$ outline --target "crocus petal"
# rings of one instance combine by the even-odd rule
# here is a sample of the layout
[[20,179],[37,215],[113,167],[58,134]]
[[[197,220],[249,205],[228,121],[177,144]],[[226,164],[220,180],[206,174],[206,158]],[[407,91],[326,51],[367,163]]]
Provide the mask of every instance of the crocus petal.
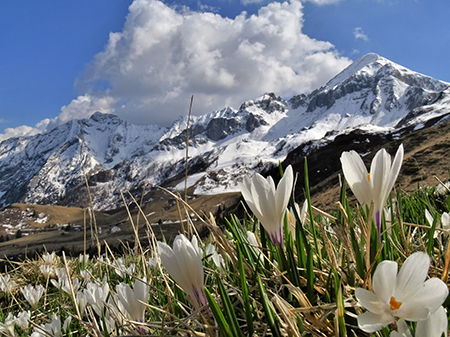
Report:
[[145,276],[142,280],[139,279],[135,282],[133,291],[134,295],[135,304],[134,305],[135,309],[135,313],[133,317],[136,320],[142,322],[144,321],[144,316],[146,307],[146,303],[148,303],[150,287],[146,282]]
[[214,245],[213,245],[210,243],[209,243],[205,250],[205,255],[208,256],[214,254],[216,251]]
[[165,243],[161,242],[157,242],[158,252],[159,252],[161,261],[165,268],[172,277],[180,286],[185,292],[192,295],[191,288],[190,284],[186,280],[182,271],[182,267],[179,263],[178,260],[170,247]]
[[426,218],[429,225],[432,226],[434,222],[434,219],[428,209],[425,209],[425,218]]
[[[275,189],[272,190],[273,180],[271,184],[259,174],[255,174],[253,187],[254,185],[255,194],[258,198],[259,202],[259,206],[261,211],[261,217],[258,218],[263,225],[266,230],[270,233],[274,232],[278,227],[277,220],[277,216],[276,212],[274,208],[276,206],[275,201]],[[269,210],[273,210],[272,212]]]
[[261,211],[259,207],[259,201],[258,204],[254,201],[254,195],[256,199],[257,197],[256,193],[252,191],[252,187],[253,185],[251,181],[250,181],[248,177],[244,177],[243,183],[239,184],[239,188],[244,198],[251,210],[258,218],[259,219],[262,215]]
[[444,282],[436,278],[432,278],[423,283],[419,291],[413,295],[411,299],[404,303],[398,311],[398,315],[408,320],[415,321],[424,319],[428,317],[428,314],[433,313],[440,307],[448,295],[448,287]]
[[[386,183],[388,176],[391,164],[391,160],[390,156],[385,149],[380,149],[382,150],[378,151],[372,161],[370,169],[370,183],[371,181],[373,199],[375,206],[375,211],[380,211],[384,206],[385,199],[383,200],[385,196],[387,188]],[[391,191],[389,190],[387,194]]]
[[305,223],[308,210],[308,202],[309,201],[305,200],[302,207],[300,214],[299,212],[300,220],[302,223],[303,224]]
[[277,213],[283,216],[289,202],[292,190],[293,184],[293,171],[291,166],[289,165],[285,171],[283,176],[280,181],[276,191],[275,200],[277,204]]
[[396,299],[402,301],[402,299],[411,298],[420,290],[427,276],[430,263],[430,257],[426,253],[422,252],[416,252],[406,259],[406,260],[401,268],[397,278],[397,283],[394,290],[394,295]]
[[404,151],[403,144],[401,144],[398,149],[395,156],[391,167],[389,172],[387,181],[386,182],[386,190],[384,197],[385,202],[387,198],[394,185],[400,171],[403,160],[404,155]]
[[203,252],[201,248],[199,248],[198,243],[198,241],[197,236],[194,235],[191,240],[192,247],[193,247],[197,257],[201,260],[203,256]]
[[372,192],[370,183],[368,179],[368,172],[361,157],[354,150],[349,152],[343,152],[340,158],[343,172],[346,180],[354,194],[358,200],[360,204],[366,204],[370,205],[372,198]]
[[382,315],[386,312],[385,307],[387,306],[386,302],[383,302],[380,297],[373,293],[365,289],[361,288],[357,288],[355,291],[355,295],[359,303],[365,308],[371,312],[378,315]]
[[247,231],[247,237],[250,244],[251,245],[255,247],[258,247],[259,246],[258,242],[254,233],[250,231]]
[[409,328],[404,319],[400,319],[397,323],[397,331],[392,331],[390,335],[390,337],[413,337]]
[[385,313],[379,314],[375,314],[371,312],[366,312],[357,316],[358,324],[359,328],[364,331],[370,333],[376,332],[386,326],[395,321],[394,317]]
[[416,332],[416,336],[437,337],[441,337],[444,332],[444,337],[447,337],[448,327],[448,322],[447,315],[444,308],[441,305],[436,312],[431,315],[428,319],[417,322]]
[[377,267],[374,273],[373,278],[373,290],[380,298],[384,303],[389,303],[391,297],[397,280],[398,264],[393,261],[382,261]]
[[201,259],[203,254],[199,254],[198,250],[194,247],[190,241],[183,235],[178,235],[175,239],[173,245],[173,252],[177,257],[180,265],[183,266],[182,270],[185,278],[190,281],[194,285],[198,285],[202,286],[203,282],[203,267]]
[[441,218],[442,228],[448,230],[450,229],[450,217],[449,213],[445,212],[443,212]]

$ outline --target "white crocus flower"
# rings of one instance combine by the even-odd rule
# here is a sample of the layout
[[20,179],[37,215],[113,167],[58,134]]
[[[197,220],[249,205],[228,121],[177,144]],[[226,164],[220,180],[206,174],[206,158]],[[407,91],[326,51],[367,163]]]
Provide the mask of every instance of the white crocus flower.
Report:
[[0,333],[2,333],[5,335],[13,337],[16,336],[14,329],[15,329],[15,324],[23,329],[24,329],[28,328],[29,322],[28,322],[31,316],[30,312],[28,311],[24,311],[19,313],[17,317],[13,316],[14,315],[10,312],[6,318],[4,323],[0,323]]
[[93,282],[89,282],[83,292],[86,295],[88,303],[90,304],[98,316],[102,318],[102,313],[105,303],[107,297],[109,293],[109,285],[105,275],[101,286],[98,284]]
[[122,304],[127,314],[129,319],[139,322],[144,322],[144,316],[146,307],[146,303],[148,303],[149,297],[150,286],[146,282],[145,276],[142,280],[138,279],[135,282],[133,290],[128,284],[122,283],[116,286],[116,290],[119,300]]
[[54,271],[57,279],[52,279],[50,280],[53,285],[57,288],[61,288],[63,285],[67,277],[68,277],[65,268],[55,268],[55,270]]
[[54,267],[51,265],[44,264],[40,266],[40,270],[43,275],[46,279],[54,273]]
[[373,158],[370,169],[370,174],[367,170],[362,159],[356,151],[343,152],[340,159],[341,160],[342,168],[346,181],[361,205],[370,205],[373,200],[374,204],[374,218],[379,234],[381,229],[381,219],[384,206],[398,176],[403,160],[403,145],[401,144],[398,149],[392,164],[390,155],[383,149],[379,150]]
[[42,259],[44,260],[44,264],[48,266],[49,266],[53,265],[53,261],[55,257],[55,252],[50,253],[46,252],[46,253],[42,255]]
[[152,269],[157,267],[157,266],[160,262],[159,255],[156,254],[153,258],[151,257],[148,259],[147,264],[151,269],[152,267]]
[[62,280],[61,285],[61,289],[70,295],[72,294],[71,289],[73,289],[74,293],[76,294],[78,291],[81,285],[81,284],[78,278],[74,278],[71,283],[72,283],[72,288],[71,287],[70,281],[68,277],[67,276]]
[[89,254],[83,255],[85,254],[80,254],[79,257],[79,262],[82,263],[84,262],[85,264],[88,260],[89,262]]
[[211,259],[212,259],[215,265],[219,268],[223,268],[225,267],[225,263],[223,258],[222,255],[217,252],[214,246],[210,242],[206,248],[205,251],[205,255],[210,257],[208,258]]
[[23,329],[24,329],[28,328],[29,322],[31,315],[30,311],[23,311],[19,313],[16,319],[16,325],[17,325]]
[[65,320],[63,324],[62,330],[65,332],[68,328],[71,322],[72,318],[72,316],[68,316]]
[[195,305],[202,307],[208,303],[204,293],[203,278],[203,267],[202,262],[203,252],[197,245],[197,238],[194,236],[191,243],[182,233],[174,238],[173,249],[165,243],[157,241],[157,246],[161,261],[165,268],[175,281],[185,292],[191,299]]
[[92,271],[91,269],[83,269],[85,270],[80,270],[80,274],[84,281],[85,279],[86,283],[88,281],[91,279]]
[[[31,337],[58,337],[62,336],[61,323],[61,321],[59,317],[55,314],[53,314],[51,318],[52,318],[52,322],[41,325],[41,328],[34,327],[34,331],[31,335]],[[63,330],[66,330],[68,325],[70,324],[71,318],[70,316],[65,320]]]
[[358,324],[361,330],[371,333],[377,331],[395,321],[395,317],[403,318],[410,321],[418,321],[425,320],[439,308],[448,295],[448,289],[445,283],[439,279],[433,278],[426,280],[430,263],[430,258],[426,253],[418,252],[407,258],[399,272],[397,263],[393,261],[382,261],[377,267],[373,277],[373,283],[372,285],[374,293],[358,287],[355,292],[356,297],[360,304],[368,310],[368,311],[358,316]]
[[123,277],[123,273],[127,274],[131,276],[132,276],[135,270],[135,264],[133,263],[132,262],[128,268],[127,268],[124,263],[122,258],[118,258],[114,264],[113,264],[115,267],[115,271],[118,276]]
[[15,329],[16,319],[11,312],[10,312],[6,318],[5,319],[4,323],[0,323],[0,332],[5,335],[13,337],[16,336],[14,329]]
[[20,289],[25,298],[33,309],[36,309],[39,301],[42,296],[44,291],[44,287],[40,284],[35,287],[34,287],[30,284],[26,285],[28,286],[22,287]]
[[252,178],[244,177],[243,183],[238,184],[244,198],[251,210],[256,216],[266,231],[273,244],[281,247],[283,244],[283,223],[285,214],[292,190],[294,177],[292,167],[288,166],[283,175],[276,189],[275,184],[271,176],[266,179],[258,173],[254,174]]
[[0,275],[0,289],[5,292],[9,292],[14,288],[16,284],[15,281],[11,280],[11,278],[9,274],[3,274],[5,275]]
[[81,315],[84,315],[88,302],[88,298],[86,293],[84,292],[80,292],[76,294],[76,302],[79,308]]

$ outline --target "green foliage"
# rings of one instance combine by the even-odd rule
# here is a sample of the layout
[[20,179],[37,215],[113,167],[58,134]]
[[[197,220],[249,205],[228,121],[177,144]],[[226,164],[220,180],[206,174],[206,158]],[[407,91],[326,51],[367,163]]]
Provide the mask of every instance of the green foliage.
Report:
[[[11,291],[0,291],[0,322],[4,322],[10,312],[15,315],[24,310],[31,310],[31,321],[38,325],[51,322],[52,313],[64,318],[71,316],[72,321],[66,333],[111,336],[123,334],[170,335],[189,336],[197,332],[211,336],[304,336],[363,336],[355,317],[363,312],[357,304],[354,294],[355,287],[370,287],[372,274],[382,260],[392,260],[401,264],[414,251],[426,251],[432,258],[431,276],[440,278],[448,261],[446,257],[448,237],[439,224],[441,213],[448,210],[448,197],[435,194],[434,188],[423,188],[407,195],[400,187],[388,202],[390,209],[382,219],[382,230],[380,236],[371,217],[370,207],[359,207],[348,202],[344,180],[338,198],[340,204],[331,214],[315,209],[309,192],[308,171],[305,165],[305,196],[308,203],[307,216],[302,220],[294,205],[295,200],[291,200],[292,217],[295,221],[295,229],[289,230],[290,218],[286,216],[284,222],[285,241],[283,247],[275,247],[256,218],[246,214],[242,220],[232,214],[225,217],[226,231],[208,222],[211,233],[200,245],[203,250],[210,241],[225,260],[225,266],[216,266],[209,255],[203,258],[205,294],[208,304],[201,308],[196,307],[180,286],[173,281],[162,265],[148,266],[146,261],[156,253],[154,244],[150,244],[144,256],[131,250],[122,256],[115,256],[106,251],[109,260],[97,257],[86,260],[56,258],[53,262],[54,267],[68,269],[72,282],[76,277],[82,281],[87,269],[91,277],[81,282],[80,290],[86,289],[88,282],[108,282],[110,290],[102,315],[98,315],[89,304],[87,311],[78,312],[73,295],[55,287],[50,280],[57,276],[44,277],[40,269],[43,264],[42,258],[8,266],[8,272],[17,284]],[[111,310],[116,300],[116,287],[121,283],[133,286],[137,278],[147,277],[150,290],[144,322],[134,322],[129,319],[118,319],[120,313],[117,309],[111,317]],[[18,289],[28,283],[44,285],[46,289],[37,309],[33,310]],[[125,267],[135,263],[136,268],[132,275],[117,273],[114,261],[120,257],[124,259]],[[35,327],[31,326],[25,329],[16,328],[16,336],[29,336]],[[433,215],[434,221],[431,227],[425,219],[426,208]],[[247,231],[253,232],[258,240],[256,245],[250,243]],[[388,326],[379,332],[379,336],[389,336],[391,331]],[[110,318],[115,322],[109,330],[105,328]],[[449,300],[443,306],[449,310]]]

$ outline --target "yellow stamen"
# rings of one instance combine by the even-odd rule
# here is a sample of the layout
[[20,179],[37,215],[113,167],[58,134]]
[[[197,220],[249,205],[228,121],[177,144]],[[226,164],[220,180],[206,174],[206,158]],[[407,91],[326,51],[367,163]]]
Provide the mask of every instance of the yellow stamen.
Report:
[[291,212],[288,211],[288,214],[290,223],[293,223]]
[[390,309],[393,310],[397,310],[401,307],[402,303],[403,302],[397,302],[395,298],[393,297],[392,296],[389,303],[390,305]]
[[367,176],[368,181],[370,182],[370,173],[368,173]]

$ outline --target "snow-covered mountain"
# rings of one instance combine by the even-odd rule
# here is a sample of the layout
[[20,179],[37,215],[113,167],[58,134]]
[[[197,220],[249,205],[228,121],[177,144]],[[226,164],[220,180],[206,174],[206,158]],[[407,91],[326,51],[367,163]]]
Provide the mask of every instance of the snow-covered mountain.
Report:
[[[287,101],[272,93],[244,103],[237,110],[229,107],[198,117],[191,117],[189,124],[189,139],[188,186],[195,186],[195,194],[211,194],[237,190],[237,182],[250,171],[262,171],[284,159],[290,151],[313,139],[312,149],[343,133],[356,129],[384,132],[406,127],[422,127],[425,121],[438,116],[444,116],[450,112],[450,84],[416,73],[375,54],[369,54],[359,59],[322,87],[309,94],[296,95]],[[46,133],[29,137],[11,138],[0,143],[0,206],[16,202],[58,204],[73,206],[86,206],[89,199],[83,174],[84,169],[96,209],[112,209],[122,205],[121,192],[137,194],[160,185],[177,189],[184,189],[187,117],[181,117],[169,128],[152,125],[133,125],[113,115],[96,113],[88,119],[71,121]]]

